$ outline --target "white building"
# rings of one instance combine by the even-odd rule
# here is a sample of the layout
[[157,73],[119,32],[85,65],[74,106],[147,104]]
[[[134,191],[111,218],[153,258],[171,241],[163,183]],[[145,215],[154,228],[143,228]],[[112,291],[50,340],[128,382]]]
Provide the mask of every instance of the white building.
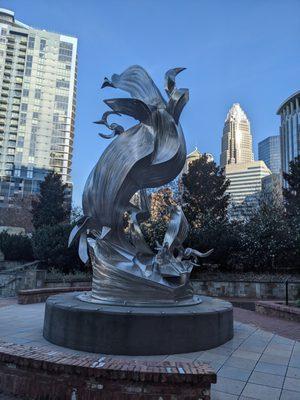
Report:
[[253,161],[248,163],[232,164],[228,164],[225,168],[225,172],[226,178],[228,178],[230,182],[230,186],[227,190],[227,192],[230,196],[231,203],[238,205],[243,203],[246,197],[255,195],[262,190],[262,179],[267,176],[271,174],[271,172],[268,168],[263,161]]
[[234,103],[230,109],[225,120],[223,131],[220,164],[223,168],[228,164],[234,164],[245,163],[253,161],[254,159],[252,147],[252,137],[250,127],[250,123],[245,113],[239,103]]
[[77,42],[76,38],[33,28],[15,20],[14,12],[0,8],[0,83],[1,87],[0,106],[0,202],[7,202],[16,195],[27,195],[39,192],[39,184],[47,173],[51,170],[61,174],[63,182],[72,190],[71,175],[76,98]]

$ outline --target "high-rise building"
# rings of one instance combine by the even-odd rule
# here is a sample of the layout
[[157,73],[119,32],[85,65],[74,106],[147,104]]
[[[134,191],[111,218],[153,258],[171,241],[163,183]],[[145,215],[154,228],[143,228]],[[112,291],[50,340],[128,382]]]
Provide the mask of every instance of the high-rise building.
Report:
[[0,83],[1,87],[0,106],[0,203],[8,201],[17,195],[25,196],[39,192],[39,184],[48,172],[53,170],[61,175],[63,182],[67,184],[70,194],[72,189],[71,175],[76,98],[77,50],[77,39],[72,37],[33,28],[15,20],[14,12],[4,9],[0,9]]
[[282,103],[277,112],[277,113],[281,118],[280,134],[281,150],[281,167],[283,172],[289,172],[289,162],[293,160],[300,155],[300,90],[292,95]]
[[267,166],[272,172],[277,174],[280,172],[281,168],[280,142],[280,136],[279,135],[275,136],[270,136],[258,143],[258,159],[264,161]]
[[222,145],[220,161],[221,166],[224,167],[229,164],[234,164],[245,163],[253,161],[254,159],[252,147],[252,137],[250,127],[250,123],[245,113],[239,103],[235,103],[228,112],[224,126],[222,140]]
[[231,203],[236,204],[242,204],[246,198],[255,195],[262,190],[262,179],[266,176],[270,175],[271,171],[267,167],[263,161],[253,161],[248,163],[232,164],[228,164],[225,168],[225,172],[226,178],[230,180],[230,185],[226,192],[230,195]]

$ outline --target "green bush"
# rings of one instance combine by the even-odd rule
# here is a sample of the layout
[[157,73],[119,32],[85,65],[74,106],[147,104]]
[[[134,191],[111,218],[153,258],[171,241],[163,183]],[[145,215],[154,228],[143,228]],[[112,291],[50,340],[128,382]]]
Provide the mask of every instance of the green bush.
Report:
[[0,233],[0,248],[4,255],[6,260],[17,261],[29,261],[33,260],[33,252],[32,248],[31,239],[27,236],[19,234],[9,234],[5,231]]
[[300,307],[300,299],[297,299],[295,302],[295,306],[298,307]]
[[33,252],[36,259],[40,260],[43,265],[48,269],[54,267],[64,272],[69,272],[77,270],[81,267],[81,263],[77,254],[77,250],[74,245],[68,249],[68,240],[70,232],[73,227],[69,224],[56,224],[58,225],[39,227],[34,233],[32,239]]

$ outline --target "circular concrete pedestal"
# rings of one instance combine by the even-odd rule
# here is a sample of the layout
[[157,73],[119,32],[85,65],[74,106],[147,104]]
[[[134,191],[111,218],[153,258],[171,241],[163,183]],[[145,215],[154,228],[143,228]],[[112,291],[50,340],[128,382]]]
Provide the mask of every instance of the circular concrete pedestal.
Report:
[[44,337],[54,344],[79,350],[98,353],[116,355],[148,355],[185,353],[209,349],[220,345],[233,338],[233,314],[232,305],[228,302],[213,298],[202,296],[202,303],[188,306],[168,307],[145,307],[113,306],[96,304],[80,301],[77,297],[79,293],[74,293],[52,296],[46,302],[44,326]]

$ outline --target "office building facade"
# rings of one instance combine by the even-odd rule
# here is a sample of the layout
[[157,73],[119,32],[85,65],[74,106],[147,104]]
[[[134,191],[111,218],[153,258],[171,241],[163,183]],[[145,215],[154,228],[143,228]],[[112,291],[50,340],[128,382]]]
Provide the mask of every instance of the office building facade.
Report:
[[275,136],[270,136],[258,143],[258,159],[264,161],[267,166],[271,171],[271,172],[276,174],[280,173],[281,167],[281,161],[280,140],[280,136],[279,135]]
[[226,165],[225,169],[225,173],[226,177],[230,182],[229,188],[227,189],[226,193],[230,195],[230,201],[232,204],[241,205],[244,201],[246,199],[258,194],[262,189],[262,179],[272,173],[263,161],[253,161],[248,163],[232,164]]
[[289,172],[289,163],[293,160],[298,156],[300,156],[300,90],[292,95],[282,103],[277,112],[277,114],[281,117],[280,134],[281,156],[281,167],[283,172]]
[[5,203],[15,196],[25,196],[39,193],[39,184],[50,170],[60,174],[70,193],[72,188],[71,176],[76,99],[77,57],[77,38],[32,28],[16,20],[12,11],[0,9],[0,83],[1,87],[0,106],[0,203]]
[[252,145],[252,137],[249,120],[239,103],[234,103],[228,113],[225,122],[223,130],[220,162],[220,166],[224,167],[229,164],[237,164],[250,162],[254,160]]

